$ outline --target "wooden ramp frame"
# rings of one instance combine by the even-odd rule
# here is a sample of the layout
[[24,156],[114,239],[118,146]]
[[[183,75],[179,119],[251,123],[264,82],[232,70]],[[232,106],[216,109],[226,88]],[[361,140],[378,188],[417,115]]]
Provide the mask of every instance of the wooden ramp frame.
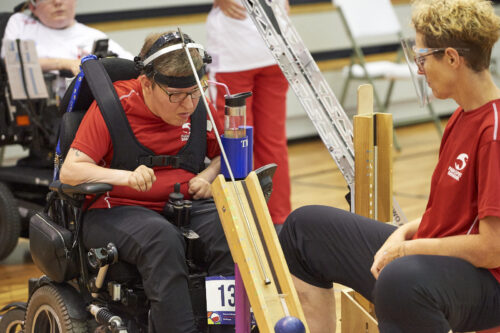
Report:
[[[393,136],[392,115],[385,113],[373,113],[373,88],[368,84],[358,87],[358,115],[354,116],[355,183],[354,206],[357,214],[384,222],[392,222],[392,204],[393,200],[392,185],[392,172],[393,166],[392,150]],[[342,333],[379,333],[373,304],[358,293],[352,290],[348,290],[341,293],[341,321]]]
[[256,174],[252,171],[245,180],[227,183],[222,175],[217,176],[212,185],[212,192],[229,246],[232,256],[240,271],[246,291],[258,325],[260,332],[265,333],[272,333],[278,320],[286,316],[293,316],[300,319],[309,333],[306,321],[281,248]]

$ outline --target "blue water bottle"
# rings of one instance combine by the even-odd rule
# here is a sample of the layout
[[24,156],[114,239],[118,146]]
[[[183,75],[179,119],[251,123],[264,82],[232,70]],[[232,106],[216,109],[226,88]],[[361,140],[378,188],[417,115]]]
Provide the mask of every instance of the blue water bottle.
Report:
[[[247,134],[246,117],[246,99],[252,95],[251,91],[230,95],[225,95],[224,133],[221,138],[233,175],[235,179],[244,179],[250,171],[249,166],[253,165],[250,160],[252,155],[249,149],[249,138]],[[226,179],[230,179],[228,168],[224,160],[221,160],[221,172]]]

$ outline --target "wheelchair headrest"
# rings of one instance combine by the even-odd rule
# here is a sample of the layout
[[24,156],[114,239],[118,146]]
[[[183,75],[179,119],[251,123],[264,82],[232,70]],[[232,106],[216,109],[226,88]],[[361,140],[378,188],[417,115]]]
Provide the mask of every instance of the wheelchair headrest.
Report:
[[[106,70],[112,82],[137,78],[140,73],[135,67],[134,61],[118,58],[104,58],[99,60]],[[80,91],[74,106],[74,110],[87,110],[95,99],[92,94],[85,77],[81,84]],[[71,83],[67,90],[60,104],[59,109],[61,114],[65,113],[67,108],[76,82],[76,77]]]

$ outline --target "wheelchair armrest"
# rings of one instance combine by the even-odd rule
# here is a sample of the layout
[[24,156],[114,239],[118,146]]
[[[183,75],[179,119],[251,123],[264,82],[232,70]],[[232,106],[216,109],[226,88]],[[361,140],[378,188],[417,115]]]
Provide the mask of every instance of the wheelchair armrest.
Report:
[[49,185],[49,190],[57,192],[61,191],[65,194],[71,196],[81,194],[88,195],[102,194],[109,191],[113,190],[113,185],[105,183],[85,183],[74,186],[62,183],[58,179]]

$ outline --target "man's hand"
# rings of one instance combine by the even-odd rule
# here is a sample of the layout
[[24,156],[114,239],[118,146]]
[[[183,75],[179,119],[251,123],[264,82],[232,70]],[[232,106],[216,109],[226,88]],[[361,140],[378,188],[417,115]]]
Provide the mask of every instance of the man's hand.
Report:
[[236,0],[214,0],[214,7],[220,7],[221,11],[227,16],[234,19],[242,20],[246,18],[246,11],[245,7]]
[[200,199],[206,199],[211,197],[212,196],[211,189],[211,183],[199,175],[196,175],[198,176],[192,178],[189,182],[188,184],[189,188],[188,187],[188,192],[195,200]]
[[151,189],[152,185],[156,180],[153,169],[149,168],[144,165],[141,165],[134,170],[134,171],[130,173],[128,180],[128,186],[138,191],[143,192],[149,191]]

